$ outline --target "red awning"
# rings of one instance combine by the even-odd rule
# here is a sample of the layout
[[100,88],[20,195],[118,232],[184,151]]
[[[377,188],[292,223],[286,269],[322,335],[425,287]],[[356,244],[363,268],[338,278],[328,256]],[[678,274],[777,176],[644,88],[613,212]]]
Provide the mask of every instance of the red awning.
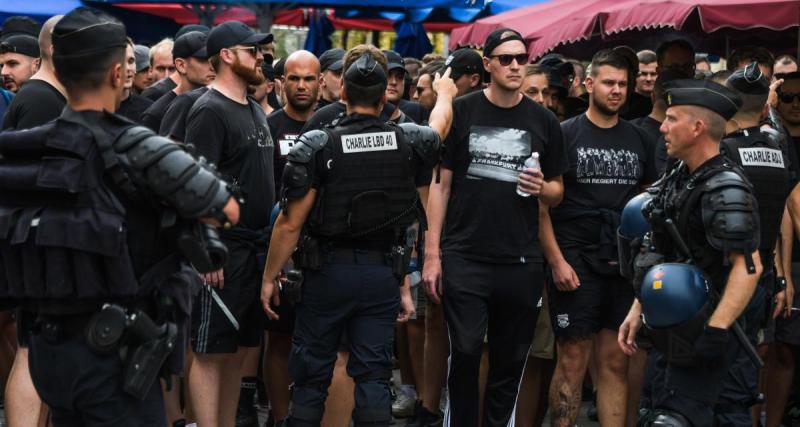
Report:
[[589,39],[594,36],[606,37],[628,31],[661,28],[683,29],[688,18],[696,12],[700,22],[700,30],[707,34],[723,29],[746,30],[758,28],[777,31],[800,26],[800,1],[794,0],[558,0],[550,3],[540,4],[481,19],[470,25],[456,29],[451,35],[450,47],[463,46],[480,46],[491,31],[504,26],[517,30],[528,40],[532,59],[537,58],[559,46]]

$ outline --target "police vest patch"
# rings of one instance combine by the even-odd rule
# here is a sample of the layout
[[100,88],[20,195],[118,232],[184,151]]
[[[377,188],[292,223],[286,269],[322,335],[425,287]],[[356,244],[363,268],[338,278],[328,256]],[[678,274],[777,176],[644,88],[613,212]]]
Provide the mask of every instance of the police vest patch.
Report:
[[341,137],[343,153],[354,153],[398,150],[396,132],[375,132],[373,133],[368,133],[349,135],[344,135]]
[[785,168],[783,156],[781,151],[776,149],[757,147],[752,147],[748,148],[738,148],[742,164],[745,167],[749,166],[770,167],[783,169]]

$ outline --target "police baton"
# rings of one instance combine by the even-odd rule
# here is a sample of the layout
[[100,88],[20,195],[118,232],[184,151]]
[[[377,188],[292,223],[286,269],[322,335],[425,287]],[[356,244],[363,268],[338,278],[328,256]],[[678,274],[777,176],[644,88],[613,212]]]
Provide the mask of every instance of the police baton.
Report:
[[[750,341],[741,326],[737,319],[731,325],[732,331],[753,363],[760,369],[764,367],[764,363],[760,357],[756,349]],[[679,250],[687,258],[686,263],[693,264],[693,260],[688,247],[680,235],[676,226],[672,219],[666,219],[665,222],[668,233]],[[712,283],[709,287],[713,297],[719,302],[722,298]]]

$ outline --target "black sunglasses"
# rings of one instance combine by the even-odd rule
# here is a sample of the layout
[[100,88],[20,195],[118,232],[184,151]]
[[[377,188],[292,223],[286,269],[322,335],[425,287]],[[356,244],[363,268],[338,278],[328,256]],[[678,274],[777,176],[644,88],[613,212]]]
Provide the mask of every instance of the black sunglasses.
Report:
[[787,92],[783,92],[779,94],[779,98],[782,103],[790,104],[791,103],[796,99],[800,100],[800,93]]
[[528,63],[528,53],[524,53],[515,55],[507,54],[491,55],[487,57],[492,58],[497,58],[501,66],[506,66],[510,65],[515,59],[518,65],[524,65]]
[[252,56],[256,56],[258,51],[258,47],[256,46],[249,46],[245,47],[232,47],[227,49],[235,51],[238,50],[245,51],[249,52]]

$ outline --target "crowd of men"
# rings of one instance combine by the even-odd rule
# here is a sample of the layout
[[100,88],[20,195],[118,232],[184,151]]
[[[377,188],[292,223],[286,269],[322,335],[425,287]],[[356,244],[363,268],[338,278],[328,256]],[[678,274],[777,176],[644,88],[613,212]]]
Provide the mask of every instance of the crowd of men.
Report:
[[[679,38],[636,52],[624,45],[595,52],[589,64],[551,53],[530,64],[526,41],[512,29],[490,33],[481,52],[466,48],[420,60],[366,45],[314,54],[301,50],[276,59],[274,38],[231,20],[213,28],[191,24],[148,48],[127,37],[124,26],[103,12],[81,8],[39,24],[25,16],[6,19],[0,33],[0,192],[0,278],[1,317],[0,380],[5,381],[5,414],[9,425],[260,426],[255,405],[269,406],[268,426],[387,426],[399,417],[406,426],[540,426],[549,412],[551,426],[575,426],[583,400],[593,400],[589,414],[605,426],[780,426],[792,403],[800,325],[793,297],[800,280],[800,250],[793,244],[800,229],[800,193],[793,190],[800,176],[800,75],[796,59],[758,47],[737,48],[720,66]],[[693,292],[675,293],[670,282],[703,283],[701,305]],[[638,235],[628,237],[632,215],[645,226]],[[155,381],[143,361],[165,366]],[[399,365],[399,381],[392,379],[393,362]]]

